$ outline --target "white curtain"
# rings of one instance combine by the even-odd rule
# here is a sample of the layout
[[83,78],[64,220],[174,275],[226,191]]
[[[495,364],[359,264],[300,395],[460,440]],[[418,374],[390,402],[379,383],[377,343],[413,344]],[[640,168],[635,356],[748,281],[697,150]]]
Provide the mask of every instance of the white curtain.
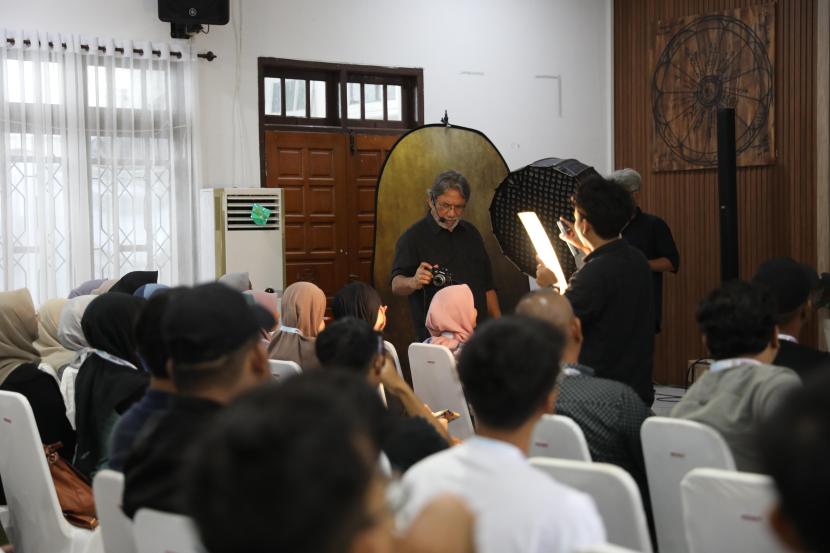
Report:
[[171,284],[192,282],[196,265],[194,241],[196,192],[193,175],[192,128],[193,98],[193,64],[187,43],[165,44],[5,31],[0,42],[0,289],[29,288],[37,304],[51,297],[65,297],[72,287],[89,278],[115,278],[133,270],[159,269],[159,282]]

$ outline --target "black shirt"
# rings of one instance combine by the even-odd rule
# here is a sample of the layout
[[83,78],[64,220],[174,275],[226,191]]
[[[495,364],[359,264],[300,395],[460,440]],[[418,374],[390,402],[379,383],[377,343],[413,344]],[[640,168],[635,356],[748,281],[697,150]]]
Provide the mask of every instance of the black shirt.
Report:
[[611,379],[630,385],[648,407],[653,401],[652,371],[654,344],[654,315],[651,272],[643,254],[623,240],[615,240],[595,250],[585,258],[585,265],[572,276],[566,293],[575,313],[582,321],[584,340],[579,362],[594,369],[598,377]]
[[774,365],[785,367],[792,369],[805,381],[820,375],[826,371],[830,371],[830,353],[814,349],[808,346],[782,339],[780,342],[780,348],[776,357],[773,362]]
[[[641,251],[646,257],[648,261],[665,257],[671,262],[675,273],[679,268],[679,254],[670,229],[663,219],[651,214],[645,213],[637,206],[635,215],[621,235],[632,245]],[[662,294],[663,272],[652,271],[654,301],[656,322],[656,331],[660,333],[662,317]]]
[[189,449],[208,427],[213,417],[223,407],[218,403],[204,399],[178,395],[171,398],[169,411],[149,420],[124,466],[125,484],[122,509],[131,519],[140,508],[147,508],[180,514],[188,514],[182,475],[182,470],[189,457]]
[[[429,212],[425,217],[406,230],[398,240],[390,278],[400,275],[412,277],[422,261],[448,269],[453,275],[453,284],[468,284],[473,294],[475,307],[478,314],[477,319],[480,324],[487,316],[486,291],[494,289],[491,265],[481,235],[474,225],[464,220],[460,220],[452,232],[440,227]],[[420,340],[424,340],[430,336],[424,325],[428,308],[433,296],[440,290],[436,286],[427,285],[409,296],[412,319]]]

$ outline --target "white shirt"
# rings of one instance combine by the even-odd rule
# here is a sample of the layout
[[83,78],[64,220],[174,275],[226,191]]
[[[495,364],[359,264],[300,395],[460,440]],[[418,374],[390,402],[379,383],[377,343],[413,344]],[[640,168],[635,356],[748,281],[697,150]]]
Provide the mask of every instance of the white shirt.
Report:
[[530,465],[522,452],[509,443],[476,436],[459,445],[429,457],[411,468],[405,475],[403,481],[406,500],[397,520],[399,529],[405,530],[424,506],[432,499],[444,493],[452,493],[464,499],[475,516],[475,540],[477,553],[571,553],[574,549],[606,542],[605,529],[592,499],[587,495],[565,486]]

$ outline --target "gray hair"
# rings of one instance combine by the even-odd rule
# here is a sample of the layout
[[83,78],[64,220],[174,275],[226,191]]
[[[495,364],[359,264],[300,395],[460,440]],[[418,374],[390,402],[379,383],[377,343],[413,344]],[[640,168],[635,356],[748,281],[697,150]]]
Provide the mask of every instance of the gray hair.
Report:
[[468,182],[462,174],[456,171],[452,170],[443,172],[437,176],[431,187],[427,190],[427,194],[430,200],[435,201],[435,199],[451,189],[457,190],[463,197],[465,201],[469,201],[470,193],[470,187]]
[[612,172],[606,178],[615,182],[631,193],[639,191],[641,187],[641,175],[636,171],[630,168],[625,168]]

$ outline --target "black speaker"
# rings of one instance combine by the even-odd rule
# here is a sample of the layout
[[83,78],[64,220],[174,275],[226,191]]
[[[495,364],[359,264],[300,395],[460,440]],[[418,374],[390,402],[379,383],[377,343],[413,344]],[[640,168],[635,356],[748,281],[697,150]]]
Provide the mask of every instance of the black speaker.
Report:
[[737,180],[735,118],[735,109],[718,109],[717,116],[717,144],[718,166],[719,208],[721,258],[721,280],[726,281],[739,278],[738,210],[737,201]]
[[177,24],[190,25],[206,24],[211,25],[223,25],[229,23],[229,0],[158,0],[158,16],[161,21]]

